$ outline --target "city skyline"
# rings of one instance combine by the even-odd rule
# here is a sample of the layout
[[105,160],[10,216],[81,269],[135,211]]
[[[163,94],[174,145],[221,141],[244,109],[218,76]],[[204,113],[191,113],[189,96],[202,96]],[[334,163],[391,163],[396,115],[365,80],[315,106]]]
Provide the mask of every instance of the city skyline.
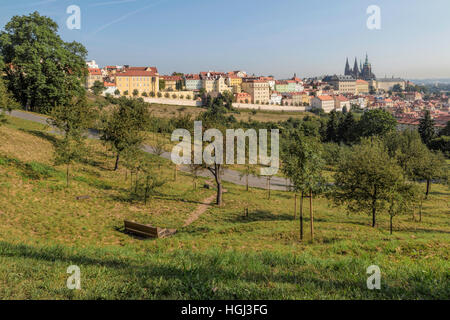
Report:
[[[245,70],[250,74],[273,75],[278,78],[289,78],[294,73],[302,77],[311,77],[329,74],[344,74],[344,64],[347,56],[352,66],[355,55],[360,60],[367,52],[373,67],[373,73],[378,77],[402,77],[408,79],[437,78],[450,78],[450,45],[441,39],[450,29],[450,23],[445,18],[445,8],[450,8],[448,3],[437,0],[432,9],[422,1],[350,1],[338,4],[331,1],[323,1],[319,4],[300,1],[265,2],[263,6],[252,0],[242,3],[232,1],[225,4],[197,0],[186,3],[178,1],[110,0],[91,2],[86,1],[23,0],[3,6],[0,22],[3,27],[12,16],[37,11],[54,19],[60,27],[59,32],[64,40],[82,42],[89,51],[88,59],[94,59],[101,65],[156,65],[162,74],[170,74],[175,71],[189,73],[210,70]],[[381,8],[381,30],[369,30],[366,26],[366,8],[373,3]],[[66,8],[70,5],[78,5],[81,9],[81,30],[69,30],[66,26],[67,15]],[[441,6],[443,10],[436,10],[436,5]]]

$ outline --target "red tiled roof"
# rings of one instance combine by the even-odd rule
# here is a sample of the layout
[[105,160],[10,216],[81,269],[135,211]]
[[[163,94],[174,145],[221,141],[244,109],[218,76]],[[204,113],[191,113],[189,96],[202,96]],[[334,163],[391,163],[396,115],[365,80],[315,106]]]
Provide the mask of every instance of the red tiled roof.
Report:
[[179,76],[161,76],[162,79],[168,81],[180,81],[183,79]]
[[101,70],[98,68],[89,68],[88,70],[90,75],[102,75]]
[[116,77],[123,77],[140,76],[154,76],[156,75],[154,72],[150,71],[131,70],[127,70],[127,71],[120,73],[116,74]]
[[317,96],[318,99],[322,101],[333,101],[333,98],[331,96],[325,95],[321,95],[323,96]]

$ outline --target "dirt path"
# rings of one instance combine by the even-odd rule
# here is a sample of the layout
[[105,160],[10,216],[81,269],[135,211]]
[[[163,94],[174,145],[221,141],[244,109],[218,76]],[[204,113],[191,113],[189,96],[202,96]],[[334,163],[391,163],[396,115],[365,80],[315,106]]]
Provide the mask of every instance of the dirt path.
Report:
[[[208,208],[215,202],[217,195],[215,194],[203,200],[203,203],[198,206],[195,211],[193,211],[185,222],[183,226],[183,227],[187,227],[188,226],[194,222],[204,213],[205,213]],[[206,184],[210,185],[211,187],[213,186],[213,182],[209,181],[206,181]],[[228,191],[225,189],[223,189],[223,193],[225,193]]]
[[195,211],[193,211],[185,222],[183,226],[184,227],[188,226],[198,219],[211,205],[216,199],[216,195],[213,195],[203,200],[203,203],[198,206]]

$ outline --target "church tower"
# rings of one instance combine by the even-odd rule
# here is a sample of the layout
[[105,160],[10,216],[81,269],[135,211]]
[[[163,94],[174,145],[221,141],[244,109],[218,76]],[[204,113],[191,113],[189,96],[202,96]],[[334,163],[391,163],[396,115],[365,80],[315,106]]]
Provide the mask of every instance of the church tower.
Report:
[[360,76],[360,71],[358,67],[357,59],[355,56],[355,59],[353,71],[353,75],[355,79],[358,79]]
[[348,62],[348,57],[347,57],[345,69],[345,73],[343,74],[348,75],[352,75],[352,70],[350,69],[349,60]]

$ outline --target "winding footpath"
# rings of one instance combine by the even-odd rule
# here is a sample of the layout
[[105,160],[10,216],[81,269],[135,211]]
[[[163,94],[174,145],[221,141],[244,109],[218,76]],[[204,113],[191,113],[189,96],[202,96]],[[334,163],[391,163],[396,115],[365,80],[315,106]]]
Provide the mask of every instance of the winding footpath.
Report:
[[[12,112],[7,114],[14,117],[46,125],[48,125],[47,121],[48,117],[34,113],[17,110],[13,110]],[[224,169],[222,180],[231,183],[238,185],[245,185],[245,177],[241,178],[241,173],[237,171],[229,169]],[[270,182],[271,190],[289,191],[289,180],[282,177],[273,176]],[[258,176],[250,175],[248,180],[249,182],[249,186],[255,188],[267,189],[267,178]],[[90,128],[88,136],[93,139],[99,139],[99,134],[97,130],[91,129]],[[199,173],[199,176],[209,178],[213,178],[212,174],[207,170],[204,170]],[[142,150],[148,153],[155,154],[154,148],[145,144]],[[169,152],[165,152],[160,156],[166,159],[171,159],[171,155]],[[179,166],[181,171],[189,173],[189,166]]]

